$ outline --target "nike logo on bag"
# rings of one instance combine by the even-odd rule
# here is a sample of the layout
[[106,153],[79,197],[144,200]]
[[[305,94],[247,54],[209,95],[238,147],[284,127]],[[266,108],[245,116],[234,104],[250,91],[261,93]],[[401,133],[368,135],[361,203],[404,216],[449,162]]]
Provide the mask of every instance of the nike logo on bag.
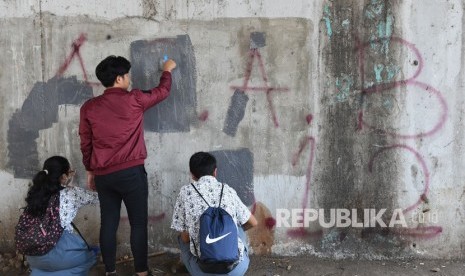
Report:
[[211,239],[209,236],[209,233],[206,238],[206,243],[209,244],[216,242],[224,238],[230,234],[232,233],[230,232],[226,234],[218,237],[216,238]]

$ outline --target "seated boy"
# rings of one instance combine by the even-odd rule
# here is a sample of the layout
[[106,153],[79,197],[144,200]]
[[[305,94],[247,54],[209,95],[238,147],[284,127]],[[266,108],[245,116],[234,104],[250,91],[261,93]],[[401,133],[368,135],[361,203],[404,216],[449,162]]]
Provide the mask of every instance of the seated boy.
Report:
[[[177,231],[181,232],[178,241],[181,251],[181,259],[191,275],[213,275],[204,273],[200,268],[198,263],[199,257],[197,252],[199,247],[199,218],[208,207],[206,200],[210,206],[218,207],[223,184],[217,181],[216,176],[217,171],[216,160],[214,156],[205,152],[197,152],[190,158],[189,165],[194,187],[198,190],[196,191],[192,185],[186,185],[181,188],[174,210],[171,228]],[[257,225],[257,221],[248,209],[239,198],[235,190],[224,183],[223,193],[221,201],[221,207],[229,213],[238,228],[238,251],[239,259],[234,265],[236,266],[226,275],[244,275],[248,268],[249,264],[249,259],[245,231]]]

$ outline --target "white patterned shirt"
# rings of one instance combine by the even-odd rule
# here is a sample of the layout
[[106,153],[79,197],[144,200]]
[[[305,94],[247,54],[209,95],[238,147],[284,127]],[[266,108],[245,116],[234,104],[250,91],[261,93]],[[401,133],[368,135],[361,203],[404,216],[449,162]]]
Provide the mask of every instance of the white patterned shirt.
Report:
[[79,187],[70,186],[65,188],[60,191],[60,204],[59,208],[61,225],[64,229],[70,232],[73,232],[73,228],[71,224],[77,213],[80,207],[91,204],[96,204],[99,202],[97,192],[90,191]]
[[[201,214],[209,207],[205,202],[190,184],[182,187],[176,202],[174,209],[171,228],[180,232],[187,231],[191,239],[190,246],[190,250],[193,255],[200,257],[196,253],[195,248],[196,248],[200,255],[199,232],[200,225],[199,221]],[[251,213],[247,207],[243,203],[238,196],[235,190],[226,184],[224,184],[223,196],[221,202],[221,207],[229,213],[238,227],[244,224],[249,220]],[[212,207],[218,207],[221,192],[222,184],[216,180],[214,176],[203,176],[198,181],[192,183]],[[243,259],[244,245],[240,238],[238,238],[239,261]],[[195,243],[195,247],[192,241]]]

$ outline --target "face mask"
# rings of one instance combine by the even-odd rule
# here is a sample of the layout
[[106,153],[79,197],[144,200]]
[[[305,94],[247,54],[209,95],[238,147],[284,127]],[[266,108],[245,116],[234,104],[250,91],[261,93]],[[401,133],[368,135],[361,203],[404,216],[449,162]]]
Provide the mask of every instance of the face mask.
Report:
[[69,186],[72,183],[74,175],[75,175],[75,171],[70,171],[64,178],[64,183],[60,184],[64,187],[65,187]]
[[61,185],[65,187],[70,185],[72,183],[73,179],[72,175],[71,177],[66,177],[65,182]]

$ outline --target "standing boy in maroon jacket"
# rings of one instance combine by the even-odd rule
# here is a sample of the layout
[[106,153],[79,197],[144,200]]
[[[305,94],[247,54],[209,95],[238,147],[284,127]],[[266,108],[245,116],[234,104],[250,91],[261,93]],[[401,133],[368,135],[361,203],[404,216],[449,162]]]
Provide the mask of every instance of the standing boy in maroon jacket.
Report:
[[143,112],[169,96],[172,81],[171,72],[177,65],[173,60],[169,60],[164,63],[162,76],[158,87],[145,91],[135,89],[128,91],[130,83],[129,71],[131,66],[130,62],[123,57],[109,56],[99,63],[96,69],[96,76],[106,88],[103,94],[87,101],[80,109],[80,118],[79,133],[81,140],[81,151],[83,155],[83,162],[86,169],[88,186],[92,189],[97,190],[100,202],[101,214],[100,243],[103,260],[105,264],[106,275],[116,275],[116,235],[120,218],[121,201],[126,207],[131,228],[130,240],[136,274],[140,276],[150,275],[148,271],[147,257],[148,245],[147,239],[148,195],[148,187],[147,176],[144,166],[144,161],[147,156],[143,132]]

